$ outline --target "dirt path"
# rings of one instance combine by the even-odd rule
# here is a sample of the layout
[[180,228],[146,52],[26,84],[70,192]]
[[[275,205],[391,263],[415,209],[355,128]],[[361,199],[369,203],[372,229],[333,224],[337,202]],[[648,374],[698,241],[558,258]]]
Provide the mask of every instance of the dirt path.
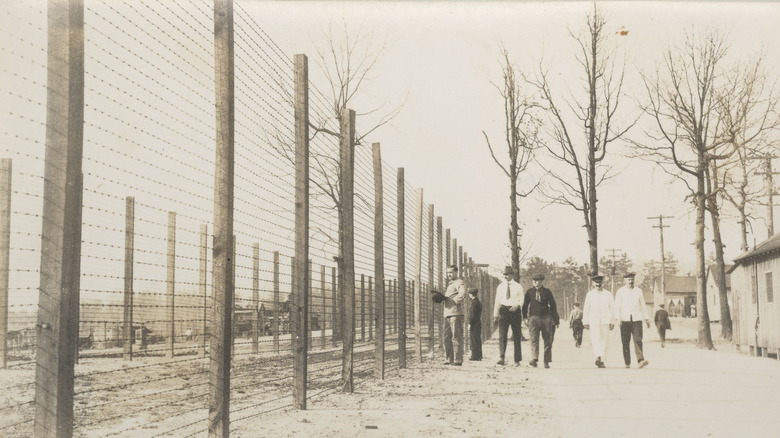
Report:
[[[481,362],[468,362],[459,368],[442,366],[439,359],[414,365],[383,381],[369,380],[360,384],[354,394],[335,393],[311,399],[308,410],[281,412],[236,425],[232,436],[342,437],[347,436],[371,437],[461,436],[466,437],[512,436],[525,437],[700,437],[777,436],[780,424],[780,361],[763,358],[755,358],[732,352],[727,344],[718,351],[704,351],[694,348],[692,322],[678,321],[671,341],[662,350],[653,330],[646,330],[645,351],[651,365],[643,369],[624,369],[617,330],[612,333],[606,370],[594,366],[587,330],[582,348],[576,349],[567,329],[561,329],[556,336],[552,369],[496,366],[497,348],[495,341],[485,344],[486,359]],[[530,357],[530,345],[524,341],[524,365]]]

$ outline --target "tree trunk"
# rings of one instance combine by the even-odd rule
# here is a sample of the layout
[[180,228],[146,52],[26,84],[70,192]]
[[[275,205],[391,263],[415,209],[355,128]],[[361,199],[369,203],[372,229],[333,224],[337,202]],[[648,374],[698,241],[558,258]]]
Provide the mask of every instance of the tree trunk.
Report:
[[517,180],[518,178],[515,163],[511,163],[510,174],[510,206],[511,210],[510,215],[510,237],[511,259],[513,270],[515,274],[515,280],[519,282],[520,262],[520,246],[518,242],[519,229],[518,220],[517,191]]
[[696,302],[698,329],[698,336],[697,347],[709,349],[714,349],[712,341],[708,315],[706,309],[706,294],[704,240],[706,198],[705,187],[705,175],[702,152],[700,152],[699,160],[700,166],[700,170],[697,174],[697,190],[695,195],[696,205],[696,235],[694,244],[696,253],[696,277],[697,295]]

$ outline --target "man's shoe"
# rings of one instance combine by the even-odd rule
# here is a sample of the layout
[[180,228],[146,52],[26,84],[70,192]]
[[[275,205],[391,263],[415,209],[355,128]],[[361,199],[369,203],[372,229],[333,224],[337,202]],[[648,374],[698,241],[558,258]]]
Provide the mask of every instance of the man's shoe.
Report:
[[544,362],[544,368],[550,368],[549,363],[550,362]]
[[605,368],[605,366],[603,362],[602,362],[600,357],[598,357],[595,362],[595,365],[599,368]]
[[628,364],[624,366],[626,367],[624,368],[630,368],[630,365]]
[[503,365],[501,366],[505,365],[505,363],[504,359],[500,359],[496,364],[499,365]]
[[649,363],[650,362],[646,360],[642,360],[639,364],[639,368],[642,368],[648,365]]
[[531,360],[528,365],[531,367],[537,367],[538,361],[534,359],[535,360]]
[[442,364],[446,366],[448,365],[451,365],[451,362],[447,361],[446,361]]
[[450,365],[455,366],[462,366],[462,363],[453,363]]

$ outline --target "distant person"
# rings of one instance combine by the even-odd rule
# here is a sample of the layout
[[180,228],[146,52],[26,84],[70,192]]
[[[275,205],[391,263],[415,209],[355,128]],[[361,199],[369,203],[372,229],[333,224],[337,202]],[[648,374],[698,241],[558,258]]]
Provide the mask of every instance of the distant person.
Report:
[[659,310],[656,311],[654,318],[654,323],[657,329],[661,343],[661,347],[665,348],[666,330],[671,330],[671,327],[668,313],[665,309],[664,303],[659,305]]
[[574,308],[571,312],[569,316],[569,323],[575,342],[575,347],[580,348],[582,342],[583,330],[583,313],[580,307],[580,303],[574,303]]
[[185,332],[185,336],[187,341],[191,341],[193,338],[193,333],[191,329],[189,328],[187,328]]
[[478,288],[471,288],[468,292],[471,299],[471,303],[468,315],[471,353],[469,360],[472,361],[481,361],[483,357],[482,352],[481,325],[481,321],[482,305],[478,297]]
[[605,368],[604,362],[606,358],[609,332],[614,329],[614,301],[611,292],[602,288],[603,276],[599,275],[593,275],[592,280],[594,288],[587,293],[584,303],[583,310],[583,320],[584,328],[590,330],[590,336],[594,355],[596,359],[595,363],[598,368]]
[[450,265],[447,269],[447,275],[448,283],[446,287],[443,314],[445,321],[443,336],[446,358],[445,365],[461,366],[463,361],[464,323],[464,313],[462,307],[462,303],[466,294],[466,289],[464,281],[458,277],[458,269],[456,265]]
[[535,274],[532,278],[533,287],[526,291],[522,309],[523,316],[528,326],[532,352],[532,359],[528,364],[532,367],[537,367],[539,354],[539,343],[540,331],[544,344],[544,367],[549,369],[549,364],[552,360],[552,348],[555,327],[559,325],[559,318],[554,297],[549,289],[543,286],[544,274]]
[[650,362],[644,357],[643,346],[643,320],[650,328],[650,323],[643,292],[640,288],[635,287],[635,275],[632,271],[624,275],[624,286],[618,289],[615,296],[615,318],[620,325],[621,340],[625,367],[630,369],[631,355],[630,347],[632,338],[636,358],[639,368],[647,366]]
[[696,316],[696,308],[695,304],[691,304],[690,307],[690,316],[691,318],[695,318]]
[[514,365],[518,367],[522,359],[521,343],[522,339],[522,299],[523,295],[522,286],[514,280],[514,271],[512,266],[506,266],[503,272],[505,281],[500,283],[496,290],[493,313],[494,325],[498,325],[499,337],[499,350],[500,358],[497,365],[505,365],[505,352],[507,347],[508,333],[509,328],[511,325],[514,350]]

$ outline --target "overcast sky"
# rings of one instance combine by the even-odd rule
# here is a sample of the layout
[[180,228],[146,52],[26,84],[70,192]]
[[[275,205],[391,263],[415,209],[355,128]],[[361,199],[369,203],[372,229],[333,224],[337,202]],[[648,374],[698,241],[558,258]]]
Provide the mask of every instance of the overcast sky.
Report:
[[[499,47],[502,43],[520,69],[532,69],[541,63],[552,72],[559,95],[582,97],[582,77],[573,59],[577,46],[568,31],[579,34],[585,30],[585,16],[593,6],[585,2],[442,2],[420,3],[392,2],[254,2],[240,3],[284,50],[310,55],[310,75],[316,82],[316,59],[314,45],[324,45],[323,33],[331,23],[337,28],[345,22],[352,33],[371,34],[377,47],[386,41],[386,50],[354,110],[360,111],[386,101],[391,105],[405,101],[401,114],[393,122],[370,137],[382,144],[384,158],[393,165],[405,167],[408,182],[425,190],[424,196],[475,260],[500,266],[508,261],[508,181],[491,159],[482,132],[486,131],[494,144],[503,144],[503,104],[492,83],[500,80]],[[625,117],[637,116],[636,103],[644,99],[639,72],[653,70],[666,47],[679,43],[685,32],[717,26],[730,36],[733,56],[744,56],[764,50],[775,78],[780,57],[775,41],[780,40],[780,5],[770,3],[674,2],[605,2],[600,5],[608,20],[606,28],[617,51],[627,55]],[[665,249],[672,252],[687,271],[693,267],[693,221],[684,200],[686,189],[646,163],[621,157],[627,146],[620,141],[611,151],[622,174],[602,186],[599,193],[599,244],[601,257],[611,248],[620,249],[636,262],[660,258],[659,233],[650,216],[675,216],[665,222]],[[588,251],[581,213],[560,206],[546,207],[535,198],[522,201],[520,216],[524,227],[522,245],[531,255],[559,262],[570,256],[586,264]],[[725,226],[726,256],[732,258],[739,254],[738,228]],[[646,141],[641,122],[629,135],[636,141]],[[756,224],[756,237],[759,242],[767,237],[763,221]],[[358,130],[371,121],[358,119]]]

